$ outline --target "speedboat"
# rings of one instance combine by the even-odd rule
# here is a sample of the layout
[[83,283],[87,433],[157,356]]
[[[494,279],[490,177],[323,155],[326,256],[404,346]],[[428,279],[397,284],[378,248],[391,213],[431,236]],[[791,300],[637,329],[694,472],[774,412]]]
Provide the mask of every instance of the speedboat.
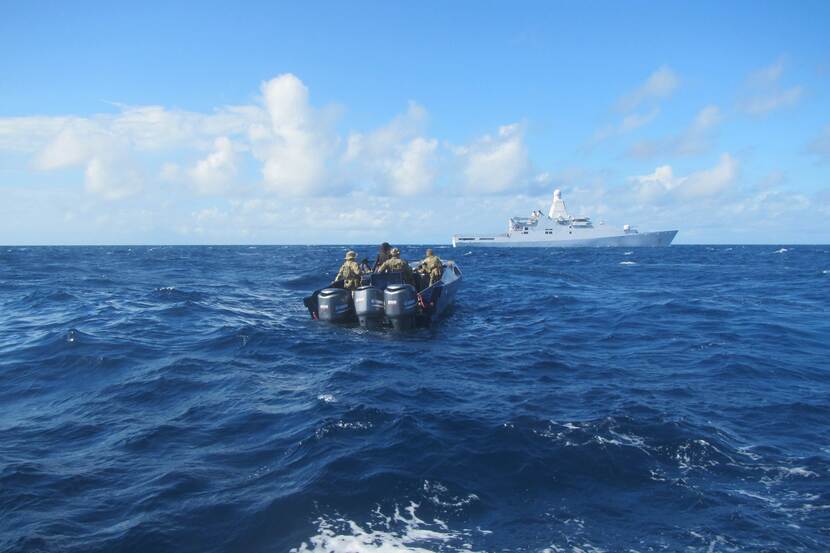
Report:
[[454,302],[455,295],[461,283],[462,273],[458,265],[451,261],[443,262],[443,273],[441,279],[430,286],[428,275],[415,271],[415,264],[411,264],[414,284],[405,283],[403,272],[368,273],[362,276],[361,286],[352,292],[343,288],[343,281],[336,281],[328,287],[316,291],[303,300],[312,319],[333,323],[356,324],[369,329],[391,328],[399,331],[428,326],[440,318]]

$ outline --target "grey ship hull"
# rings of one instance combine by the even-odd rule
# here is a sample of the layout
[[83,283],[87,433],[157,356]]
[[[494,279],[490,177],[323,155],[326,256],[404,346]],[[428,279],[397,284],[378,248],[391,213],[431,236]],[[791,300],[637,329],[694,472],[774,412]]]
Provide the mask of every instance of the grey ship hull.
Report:
[[553,247],[557,248],[572,247],[662,247],[669,246],[677,234],[677,230],[665,231],[633,233],[587,238],[567,238],[557,239],[552,237],[544,240],[536,240],[526,235],[509,236],[505,234],[493,236],[479,236],[469,235],[453,237],[453,247],[493,247],[497,248],[514,247]]

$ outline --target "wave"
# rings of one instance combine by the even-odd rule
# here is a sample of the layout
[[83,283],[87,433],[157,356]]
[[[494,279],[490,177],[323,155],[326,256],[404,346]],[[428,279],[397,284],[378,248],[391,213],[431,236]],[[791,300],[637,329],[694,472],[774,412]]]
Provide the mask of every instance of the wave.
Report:
[[[480,251],[462,258],[465,281],[452,316],[431,328],[403,335],[324,325],[309,319],[300,298],[330,277],[345,247],[259,247],[59,248],[4,252],[0,270],[0,457],[1,551],[373,551],[767,551],[785,544],[792,551],[824,551],[830,502],[828,377],[824,361],[830,354],[825,247],[797,246],[774,262],[771,247],[675,247],[650,250]],[[640,265],[635,274],[619,268],[620,258]]]

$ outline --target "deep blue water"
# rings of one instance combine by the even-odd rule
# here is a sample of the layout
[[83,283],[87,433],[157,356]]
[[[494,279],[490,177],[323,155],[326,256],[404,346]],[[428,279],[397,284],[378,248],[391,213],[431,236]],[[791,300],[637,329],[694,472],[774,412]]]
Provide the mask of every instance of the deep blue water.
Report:
[[[436,253],[457,260],[465,275],[454,312],[437,326],[406,335],[372,333],[310,321],[300,299],[328,281],[339,266],[344,247],[61,247],[0,249],[0,551],[96,552],[481,551],[561,552],[820,551],[830,550],[830,246],[674,247],[663,249],[473,251],[445,248]],[[404,257],[416,258],[423,248],[403,248]]]

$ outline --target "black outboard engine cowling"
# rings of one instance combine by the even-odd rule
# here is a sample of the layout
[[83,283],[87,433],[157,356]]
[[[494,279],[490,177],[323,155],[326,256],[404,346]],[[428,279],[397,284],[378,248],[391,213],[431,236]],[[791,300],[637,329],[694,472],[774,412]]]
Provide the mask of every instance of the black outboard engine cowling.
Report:
[[361,326],[365,328],[379,328],[382,324],[384,316],[384,291],[379,288],[367,285],[359,287],[354,294],[354,300],[355,312]]
[[395,330],[407,330],[413,328],[417,309],[417,295],[413,286],[406,284],[392,284],[387,287],[384,292],[384,305],[385,315],[390,321]]
[[320,320],[331,322],[345,322],[352,318],[354,313],[353,308],[351,292],[348,290],[340,288],[328,288],[321,291],[318,296],[318,316]]

